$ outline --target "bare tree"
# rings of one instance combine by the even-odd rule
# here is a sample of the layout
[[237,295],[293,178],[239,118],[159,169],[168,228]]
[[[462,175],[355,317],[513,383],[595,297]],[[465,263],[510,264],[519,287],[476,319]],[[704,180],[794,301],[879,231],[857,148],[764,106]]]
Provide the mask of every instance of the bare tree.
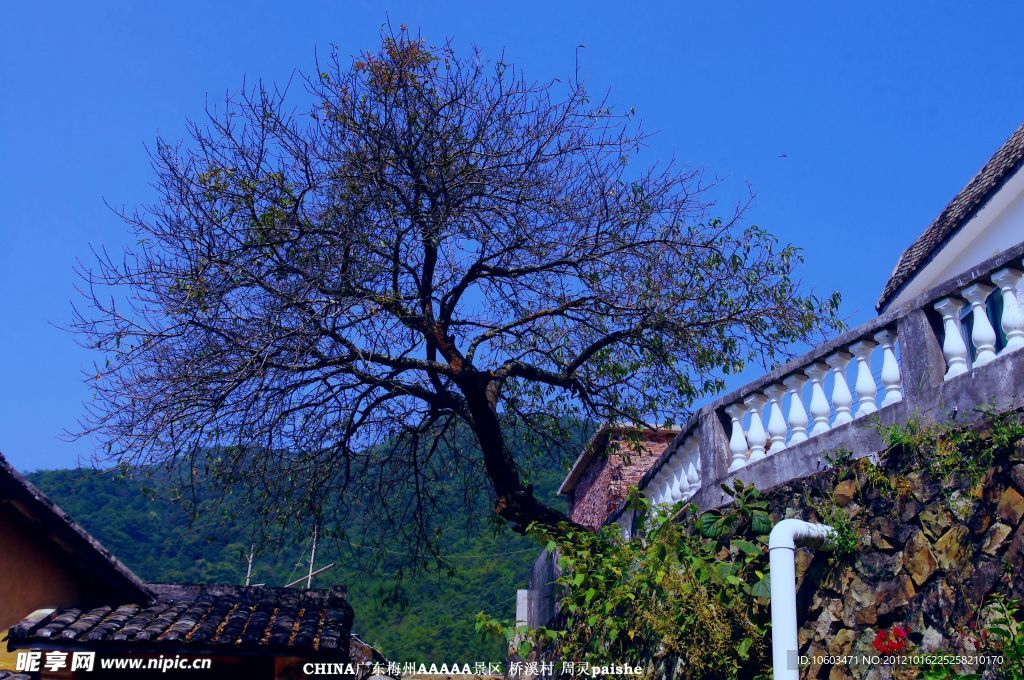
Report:
[[529,434],[556,440],[561,426],[587,418],[641,423],[681,418],[695,398],[722,388],[722,376],[754,360],[771,364],[789,345],[834,322],[836,297],[822,301],[801,292],[793,274],[798,252],[741,220],[742,209],[724,221],[712,218],[701,175],[670,163],[637,169],[630,164],[648,139],[637,122],[590,98],[578,79],[534,84],[506,63],[459,57],[449,45],[434,48],[403,30],[384,34],[380,49],[348,61],[335,55],[304,82],[315,106],[305,114],[289,108],[287,93],[248,89],[191,131],[187,145],[158,142],[153,157],[159,201],[125,215],[137,235],[137,245],[116,258],[100,250],[95,264],[83,268],[88,304],[76,314],[76,326],[107,359],[90,379],[96,395],[83,430],[100,434],[114,459],[133,462],[178,460],[219,445],[217,476],[225,485],[244,481],[277,508],[361,498],[412,539],[428,542],[440,479],[490,490],[496,513],[520,530],[535,521],[554,526],[566,517],[535,498],[512,442]]

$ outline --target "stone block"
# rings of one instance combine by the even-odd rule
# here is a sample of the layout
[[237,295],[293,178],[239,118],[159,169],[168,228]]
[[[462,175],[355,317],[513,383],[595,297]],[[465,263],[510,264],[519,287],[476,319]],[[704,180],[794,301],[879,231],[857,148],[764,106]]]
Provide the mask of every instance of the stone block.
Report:
[[859,625],[875,625],[877,622],[877,607],[874,605],[854,610],[854,621]]
[[969,531],[965,526],[955,525],[947,531],[933,544],[932,551],[940,567],[949,573],[956,573],[961,571],[966,565],[970,556],[970,550],[967,544]]
[[965,593],[972,606],[981,606],[986,600],[999,578],[1001,571],[1000,565],[996,561],[984,560],[975,565],[965,585]]
[[891,578],[902,571],[902,553],[888,554],[880,552],[869,552],[858,555],[856,562],[856,569],[869,580],[882,580]]
[[916,517],[924,506],[923,504],[912,498],[910,498],[901,502],[898,507],[898,510],[900,522],[905,523],[909,522]]
[[935,501],[923,509],[918,516],[918,520],[928,539],[934,541],[942,535],[950,525],[952,521],[950,514],[941,501]]
[[1008,547],[1004,556],[1004,560],[1017,565],[1024,561],[1024,524],[1021,524],[1017,529],[1009,546]]
[[827,649],[830,654],[835,655],[845,655],[849,654],[857,637],[854,630],[848,628],[844,628],[839,630],[828,644]]
[[996,512],[999,517],[1012,526],[1016,526],[1024,515],[1024,497],[1013,486],[1008,486],[1001,495],[996,508]]
[[838,483],[833,491],[833,498],[836,504],[841,507],[845,507],[852,502],[856,495],[857,489],[857,484],[855,479],[848,479]]
[[907,572],[917,586],[923,585],[936,571],[938,564],[931,550],[931,545],[922,532],[918,532],[904,545],[903,554],[903,564]]
[[876,590],[876,601],[878,614],[883,616],[906,606],[916,593],[912,580],[907,574],[902,574],[897,578],[881,583]]
[[981,550],[988,555],[996,556],[1000,548],[1013,531],[1011,527],[1000,522],[996,522],[988,531],[982,544]]
[[906,473],[905,477],[911,486],[911,491],[915,499],[923,504],[927,504],[938,492],[940,487],[938,481],[919,469]]
[[1020,491],[1024,492],[1024,464],[1015,464],[1011,471],[1011,479]]

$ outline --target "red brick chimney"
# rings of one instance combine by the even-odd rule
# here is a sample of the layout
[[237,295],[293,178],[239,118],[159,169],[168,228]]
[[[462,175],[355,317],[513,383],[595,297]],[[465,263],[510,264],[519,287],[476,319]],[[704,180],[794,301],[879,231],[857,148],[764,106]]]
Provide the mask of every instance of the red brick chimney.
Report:
[[609,516],[626,501],[628,488],[636,484],[658,459],[679,432],[673,428],[645,428],[638,431],[636,427],[604,425],[596,432],[575,462],[559,489],[558,494],[568,496],[570,518],[577,523],[596,529],[604,524]]

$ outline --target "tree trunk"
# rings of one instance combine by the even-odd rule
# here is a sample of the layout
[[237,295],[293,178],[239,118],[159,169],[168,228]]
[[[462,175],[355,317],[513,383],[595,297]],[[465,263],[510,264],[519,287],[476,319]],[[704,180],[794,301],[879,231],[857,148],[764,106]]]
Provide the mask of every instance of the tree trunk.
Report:
[[494,405],[488,397],[485,384],[474,381],[470,384],[461,385],[472,421],[471,426],[482,450],[485,469],[497,496],[495,511],[502,518],[510,522],[515,532],[524,533],[531,523],[536,522],[554,530],[560,523],[573,523],[565,514],[539,501],[534,495],[531,488],[525,487],[522,483],[516,462],[505,442],[500,420]]

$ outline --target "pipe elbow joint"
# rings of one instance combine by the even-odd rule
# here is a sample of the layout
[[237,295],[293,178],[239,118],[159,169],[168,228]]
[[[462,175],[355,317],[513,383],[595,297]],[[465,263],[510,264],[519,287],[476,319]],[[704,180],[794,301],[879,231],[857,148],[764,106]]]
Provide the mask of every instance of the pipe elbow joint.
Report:
[[836,533],[833,527],[826,525],[812,523],[792,518],[782,520],[775,525],[769,535],[769,550],[780,548],[795,549],[797,545],[817,548],[826,547],[830,539],[834,537]]

